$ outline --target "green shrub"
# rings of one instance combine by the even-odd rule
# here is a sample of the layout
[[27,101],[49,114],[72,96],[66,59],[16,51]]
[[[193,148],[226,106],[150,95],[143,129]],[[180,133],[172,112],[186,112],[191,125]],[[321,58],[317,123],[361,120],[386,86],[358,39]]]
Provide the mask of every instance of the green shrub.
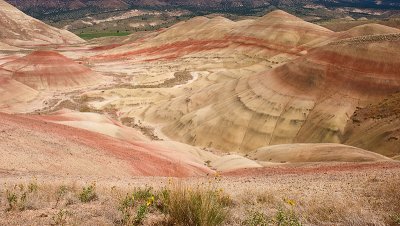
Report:
[[124,225],[140,225],[146,217],[147,213],[151,209],[153,205],[155,200],[155,196],[151,193],[152,188],[147,188],[143,189],[138,189],[133,192],[131,196],[128,194],[120,200],[120,203],[118,209],[122,216],[121,223]]
[[118,209],[121,212],[122,216],[121,223],[124,225],[129,225],[133,224],[133,220],[132,218],[134,210],[135,204],[133,195],[126,195],[120,202]]
[[83,187],[82,191],[79,195],[79,199],[80,201],[85,203],[93,201],[97,199],[98,197],[95,191],[95,185],[91,185],[87,187]]
[[37,192],[38,188],[38,187],[36,183],[31,182],[28,186],[24,186],[23,184],[16,185],[11,189],[7,189],[6,192],[6,197],[8,204],[8,208],[5,210],[9,211],[14,210],[19,210],[21,211],[26,209],[27,207],[27,203],[30,195]]
[[135,219],[135,224],[141,224],[146,216],[147,210],[148,210],[148,206],[144,204],[140,205],[137,211],[137,213]]
[[152,192],[152,188],[151,187],[147,187],[145,188],[139,188],[134,190],[133,195],[136,198],[134,199],[141,200],[146,200],[152,196],[153,196]]

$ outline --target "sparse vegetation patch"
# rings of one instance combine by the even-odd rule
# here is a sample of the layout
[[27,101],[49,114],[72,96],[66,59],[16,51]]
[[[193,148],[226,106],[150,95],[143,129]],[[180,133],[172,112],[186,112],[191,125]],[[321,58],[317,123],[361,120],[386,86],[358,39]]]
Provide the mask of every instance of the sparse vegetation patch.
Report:
[[79,195],[79,200],[84,203],[90,202],[96,200],[98,198],[97,194],[95,190],[96,189],[95,184],[92,184],[87,187],[83,187],[81,193]]

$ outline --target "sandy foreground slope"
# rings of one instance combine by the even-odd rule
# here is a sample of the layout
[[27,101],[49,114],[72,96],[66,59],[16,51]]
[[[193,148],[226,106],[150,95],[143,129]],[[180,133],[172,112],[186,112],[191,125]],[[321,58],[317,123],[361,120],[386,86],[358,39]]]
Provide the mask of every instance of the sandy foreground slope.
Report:
[[96,133],[56,124],[46,122],[27,116],[17,116],[2,114],[1,121],[2,136],[0,149],[2,154],[1,165],[3,172],[26,175],[39,174],[84,176],[88,175],[102,177],[138,175],[145,176],[160,175],[167,176],[186,176],[203,175],[210,171],[205,167],[198,164],[181,164],[178,159],[174,160],[168,159],[150,151],[158,149],[139,142],[135,144],[126,142]]
[[[385,225],[392,224],[392,218],[393,210],[399,209],[397,192],[399,177],[399,163],[368,163],[364,164],[334,164],[322,166],[303,166],[299,165],[290,167],[252,170],[222,175],[221,180],[215,181],[214,176],[190,178],[183,181],[159,177],[101,178],[95,177],[91,180],[87,178],[43,176],[37,178],[29,176],[17,176],[1,173],[1,180],[3,187],[12,190],[13,186],[22,184],[26,186],[32,183],[37,184],[39,190],[28,198],[29,210],[21,211],[0,211],[0,223],[7,225],[35,225],[54,224],[61,211],[69,214],[62,220],[68,224],[89,225],[114,225],[124,217],[119,210],[120,202],[124,196],[139,188],[152,187],[154,191],[173,184],[184,184],[190,188],[194,189],[199,186],[211,186],[222,191],[231,198],[233,203],[229,208],[229,216],[223,225],[242,225],[255,212],[262,213],[269,217],[273,218],[278,210],[284,208],[291,209],[300,217],[300,221],[306,225]],[[96,182],[97,200],[83,205],[77,198],[83,187]],[[152,212],[146,215],[143,225],[165,225],[165,217],[158,212]],[[68,187],[67,194],[56,204],[58,189],[62,186]],[[2,210],[6,209],[7,205],[0,205]],[[292,206],[287,204],[287,200],[291,200]]]

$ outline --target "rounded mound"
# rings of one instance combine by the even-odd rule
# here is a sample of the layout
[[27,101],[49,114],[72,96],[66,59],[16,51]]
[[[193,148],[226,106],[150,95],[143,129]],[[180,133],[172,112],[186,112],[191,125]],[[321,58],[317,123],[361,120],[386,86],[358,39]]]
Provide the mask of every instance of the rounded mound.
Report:
[[276,10],[256,20],[247,26],[245,26],[232,32],[233,36],[245,37],[250,38],[255,38],[263,42],[264,45],[272,46],[288,51],[288,48],[291,48],[300,46],[316,40],[323,40],[329,38],[334,32],[328,29],[318,25],[307,22],[295,16],[280,10]]
[[68,58],[56,52],[50,51],[35,51],[35,52],[3,65],[4,68],[13,72],[13,78],[18,81],[36,90],[55,90],[67,88],[74,88],[92,85],[103,79],[96,75],[91,69]]
[[359,148],[338,144],[285,144],[283,145],[278,145],[260,148],[249,154],[249,158],[255,159],[259,161],[278,162],[288,162],[292,163],[299,162],[363,162],[386,161],[390,161],[391,159],[376,153],[370,152]]
[[371,23],[372,24],[368,24],[357,26],[341,33],[340,37],[353,37],[371,35],[385,34],[389,34],[400,33],[399,29],[387,26],[384,25]]

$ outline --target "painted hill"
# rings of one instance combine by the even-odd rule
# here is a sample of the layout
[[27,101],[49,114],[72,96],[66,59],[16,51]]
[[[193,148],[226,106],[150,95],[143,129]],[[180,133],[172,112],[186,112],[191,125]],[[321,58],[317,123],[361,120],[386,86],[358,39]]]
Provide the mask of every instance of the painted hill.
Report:
[[[400,154],[393,144],[389,152],[377,147],[379,142],[367,143],[363,140],[354,139],[367,129],[353,129],[349,123],[354,112],[370,103],[376,103],[400,90],[399,64],[400,31],[380,25],[359,26],[346,32],[336,33],[324,28],[304,21],[279,9],[259,19],[234,22],[221,17],[212,18],[198,17],[123,45],[114,45],[109,48],[85,49],[78,53],[82,56],[88,51],[87,59],[97,71],[115,75],[120,84],[103,90],[95,89],[85,92],[87,108],[96,112],[107,112],[115,118],[134,126],[140,125],[129,123],[141,121],[167,140],[188,144],[173,152],[154,151],[165,157],[181,156],[190,145],[237,153],[221,157],[207,155],[209,162],[216,169],[229,170],[238,167],[261,167],[258,163],[240,156],[271,145],[299,143],[345,143],[392,157]],[[7,78],[36,90],[64,91],[73,88],[88,87],[102,79],[87,67],[52,51],[36,51],[26,56],[2,65],[10,74]],[[44,120],[75,127],[83,128],[132,143],[143,141],[141,136],[108,119],[100,119],[95,115],[80,115],[76,113],[57,113]],[[350,154],[343,161],[360,161],[364,158],[375,161],[373,156],[367,153],[354,153],[346,147]],[[373,135],[382,136],[388,132],[386,127]],[[194,148],[193,153],[197,156],[204,152]],[[328,155],[326,160],[333,161],[337,156]],[[394,140],[398,136],[393,133],[388,139]],[[341,150],[339,146],[331,146]]]
[[[191,94],[186,94],[162,103],[147,110],[144,119],[166,122],[163,131],[172,138],[192,145],[209,146],[228,151],[248,152],[257,148],[269,145],[292,143],[343,143],[346,124],[355,110],[373,100],[377,100],[400,91],[400,79],[398,72],[400,57],[400,34],[390,34],[397,30],[389,29],[389,35],[386,27],[378,26],[375,35],[366,35],[364,27],[352,29],[343,40],[343,34],[334,34],[321,42],[312,49],[310,45],[304,55],[273,69],[258,73],[248,74],[239,73],[237,78],[209,85]],[[304,37],[296,40],[306,39],[298,44],[313,43],[318,37],[307,39],[308,32],[304,32]],[[372,146],[362,146],[367,150],[381,152]],[[264,46],[270,52],[270,46]],[[279,54],[278,48],[273,51]]]
[[256,20],[248,25],[235,30],[230,35],[234,38],[244,41],[247,43],[261,44],[274,49],[278,49],[283,52],[292,50],[291,49],[311,42],[319,40],[321,41],[331,36],[333,32],[325,28],[305,21],[281,10],[276,10]]
[[36,90],[52,90],[70,88],[74,88],[86,86],[101,82],[103,78],[92,71],[91,69],[68,58],[54,51],[36,51],[30,54],[3,65],[3,68],[13,72],[12,78]]
[[47,25],[42,22],[27,15],[17,9],[4,1],[0,0],[0,41],[12,46],[32,46],[36,45],[59,44],[69,44],[82,43],[84,41],[75,35],[65,30],[61,30]]
[[193,53],[199,54],[226,55],[247,55],[268,58],[284,53],[296,56],[301,55],[303,51],[308,49],[319,43],[331,38],[334,33],[327,29],[317,25],[306,22],[294,16],[280,10],[276,10],[257,20],[246,20],[235,22],[222,17],[216,17],[211,19],[204,17],[197,17],[185,22],[179,23],[167,29],[162,31],[156,36],[148,39],[144,42],[124,45],[92,58],[94,59],[109,60],[113,60],[125,58],[136,58],[139,56],[155,56],[162,57],[166,59],[173,59]]

